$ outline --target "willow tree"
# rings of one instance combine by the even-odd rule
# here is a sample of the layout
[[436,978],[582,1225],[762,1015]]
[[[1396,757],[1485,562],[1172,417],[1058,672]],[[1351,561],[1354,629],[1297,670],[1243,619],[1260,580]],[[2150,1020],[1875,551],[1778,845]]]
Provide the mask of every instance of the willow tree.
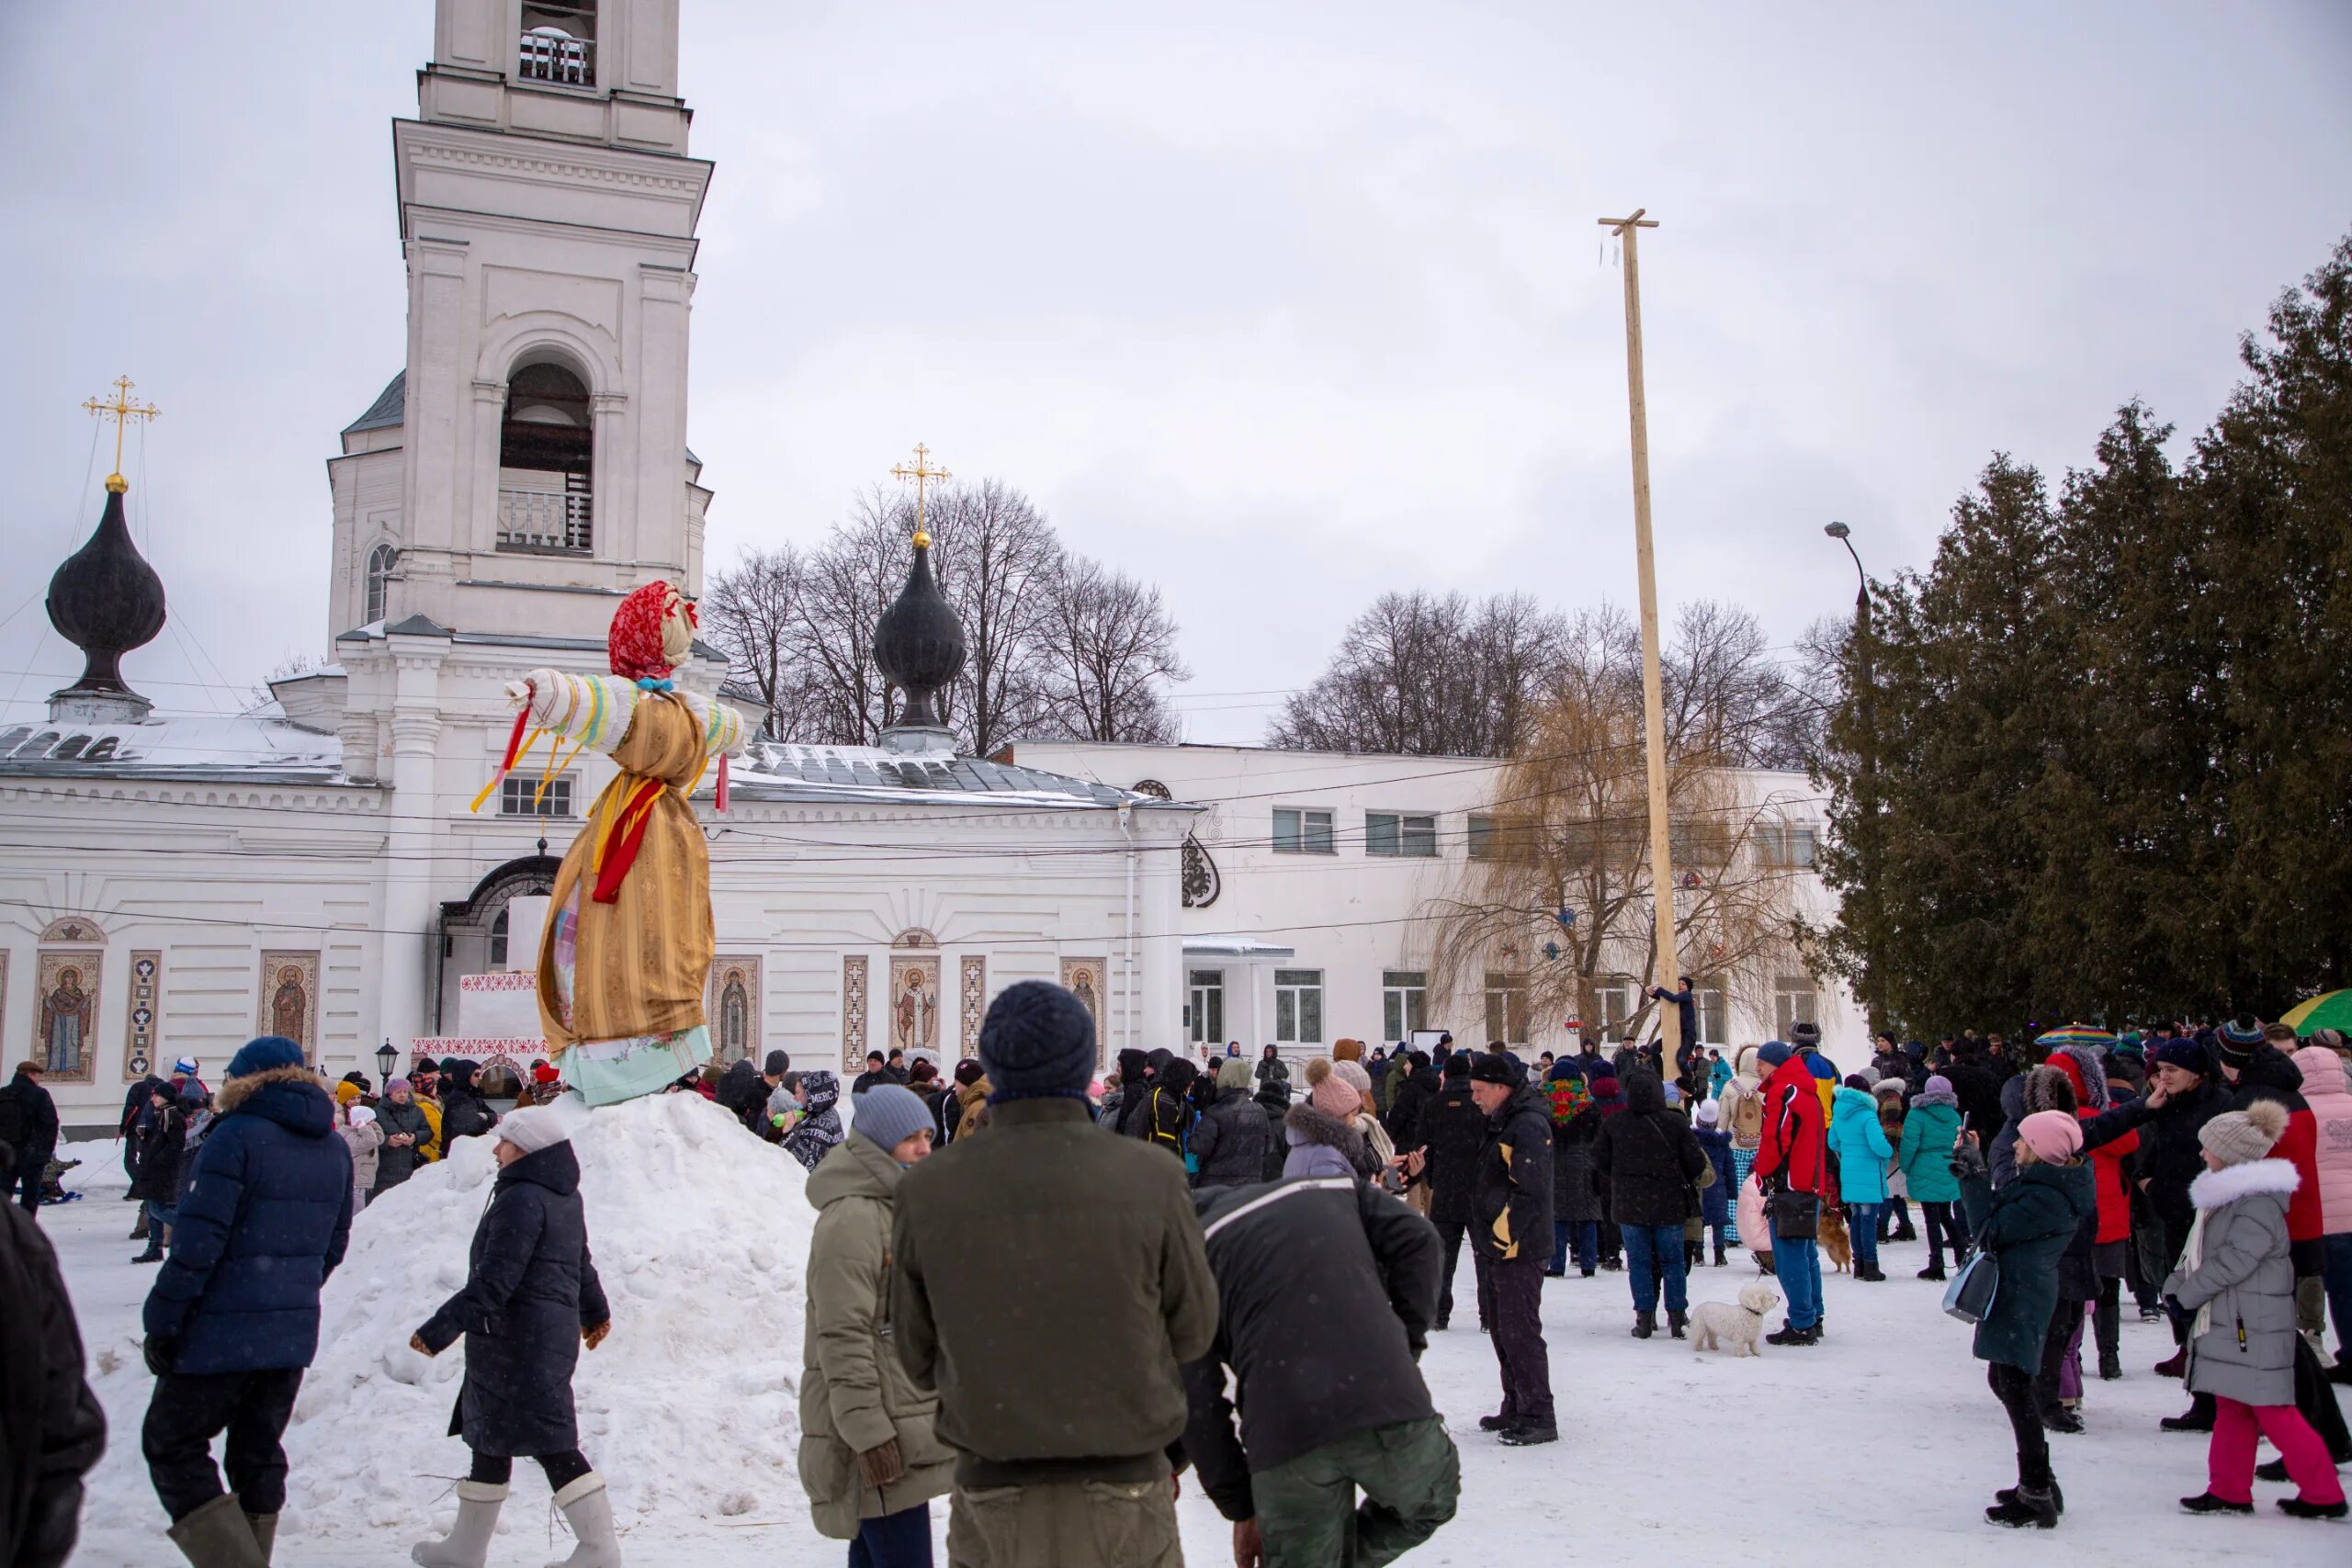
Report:
[[1640,1032],[1650,1022],[1649,988],[1688,974],[1734,1005],[1770,1014],[1779,976],[1809,970],[1797,938],[1804,854],[1781,807],[1737,771],[1754,764],[1791,703],[1804,701],[1769,658],[1762,633],[1747,613],[1702,604],[1683,612],[1665,657],[1668,810],[1680,952],[1662,964],[1654,930],[1638,635],[1623,613],[1607,608],[1575,617],[1517,749],[1498,773],[1488,811],[1474,817],[1469,857],[1454,888],[1424,906],[1433,930],[1431,1001],[1438,1006],[1487,988],[1486,976],[1499,973],[1524,986],[1529,1018],[1578,1018],[1590,1036],[1603,1018],[1602,987],[1627,978],[1640,990],[1623,1026]]

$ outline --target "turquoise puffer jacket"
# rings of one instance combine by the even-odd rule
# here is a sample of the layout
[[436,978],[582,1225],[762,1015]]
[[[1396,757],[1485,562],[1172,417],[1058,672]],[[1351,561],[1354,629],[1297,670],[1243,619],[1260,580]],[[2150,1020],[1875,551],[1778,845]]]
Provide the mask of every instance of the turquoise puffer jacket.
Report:
[[1888,1199],[1886,1168],[1894,1152],[1880,1123],[1873,1095],[1841,1086],[1833,1096],[1832,1114],[1826,1142],[1839,1161],[1840,1198],[1846,1203],[1883,1203]]

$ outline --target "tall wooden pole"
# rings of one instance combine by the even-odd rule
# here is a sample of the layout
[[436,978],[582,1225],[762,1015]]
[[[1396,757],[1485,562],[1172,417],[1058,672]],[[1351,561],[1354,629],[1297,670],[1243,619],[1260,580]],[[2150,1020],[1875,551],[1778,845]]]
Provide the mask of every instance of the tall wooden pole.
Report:
[[[1650,850],[1656,928],[1656,984],[1679,980],[1679,962],[1676,931],[1662,691],[1659,617],[1655,573],[1637,256],[1638,231],[1658,226],[1638,209],[1627,218],[1600,220],[1623,243],[1634,515],[1642,649]],[[1660,1004],[1660,1076],[1671,1082],[1680,1042],[1679,1008]]]

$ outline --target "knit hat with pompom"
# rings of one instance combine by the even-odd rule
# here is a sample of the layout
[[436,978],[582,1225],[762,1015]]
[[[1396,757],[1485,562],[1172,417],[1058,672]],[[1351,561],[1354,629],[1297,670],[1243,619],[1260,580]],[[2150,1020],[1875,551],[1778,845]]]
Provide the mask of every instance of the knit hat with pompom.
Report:
[[2226,1167],[2253,1162],[2267,1156],[2286,1129],[2290,1118],[2287,1109],[2278,1101],[2262,1099],[2243,1111],[2227,1112],[2207,1121],[2198,1134],[2201,1147]]

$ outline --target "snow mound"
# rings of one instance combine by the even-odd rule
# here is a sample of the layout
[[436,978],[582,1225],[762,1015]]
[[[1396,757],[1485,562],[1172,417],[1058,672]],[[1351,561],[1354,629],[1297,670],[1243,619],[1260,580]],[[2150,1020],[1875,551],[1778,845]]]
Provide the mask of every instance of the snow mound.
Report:
[[[575,1136],[592,1251],[612,1305],[613,1332],[598,1351],[582,1353],[573,1382],[582,1450],[608,1482],[617,1524],[639,1535],[703,1529],[722,1515],[807,1521],[796,1470],[804,1266],[815,1222],[801,1168],[695,1094],[651,1096],[595,1111]],[[288,1536],[368,1537],[390,1528],[441,1529],[454,1514],[453,1482],[467,1473],[468,1451],[447,1430],[463,1374],[463,1339],[435,1359],[410,1349],[408,1338],[465,1280],[471,1235],[492,1193],[493,1138],[479,1137],[383,1196],[356,1219],[347,1257],[324,1291],[322,1342],[285,1440],[290,1462]],[[546,1483],[534,1464],[516,1461],[517,1503]],[[522,1506],[510,1505],[501,1529],[529,1521]]]

